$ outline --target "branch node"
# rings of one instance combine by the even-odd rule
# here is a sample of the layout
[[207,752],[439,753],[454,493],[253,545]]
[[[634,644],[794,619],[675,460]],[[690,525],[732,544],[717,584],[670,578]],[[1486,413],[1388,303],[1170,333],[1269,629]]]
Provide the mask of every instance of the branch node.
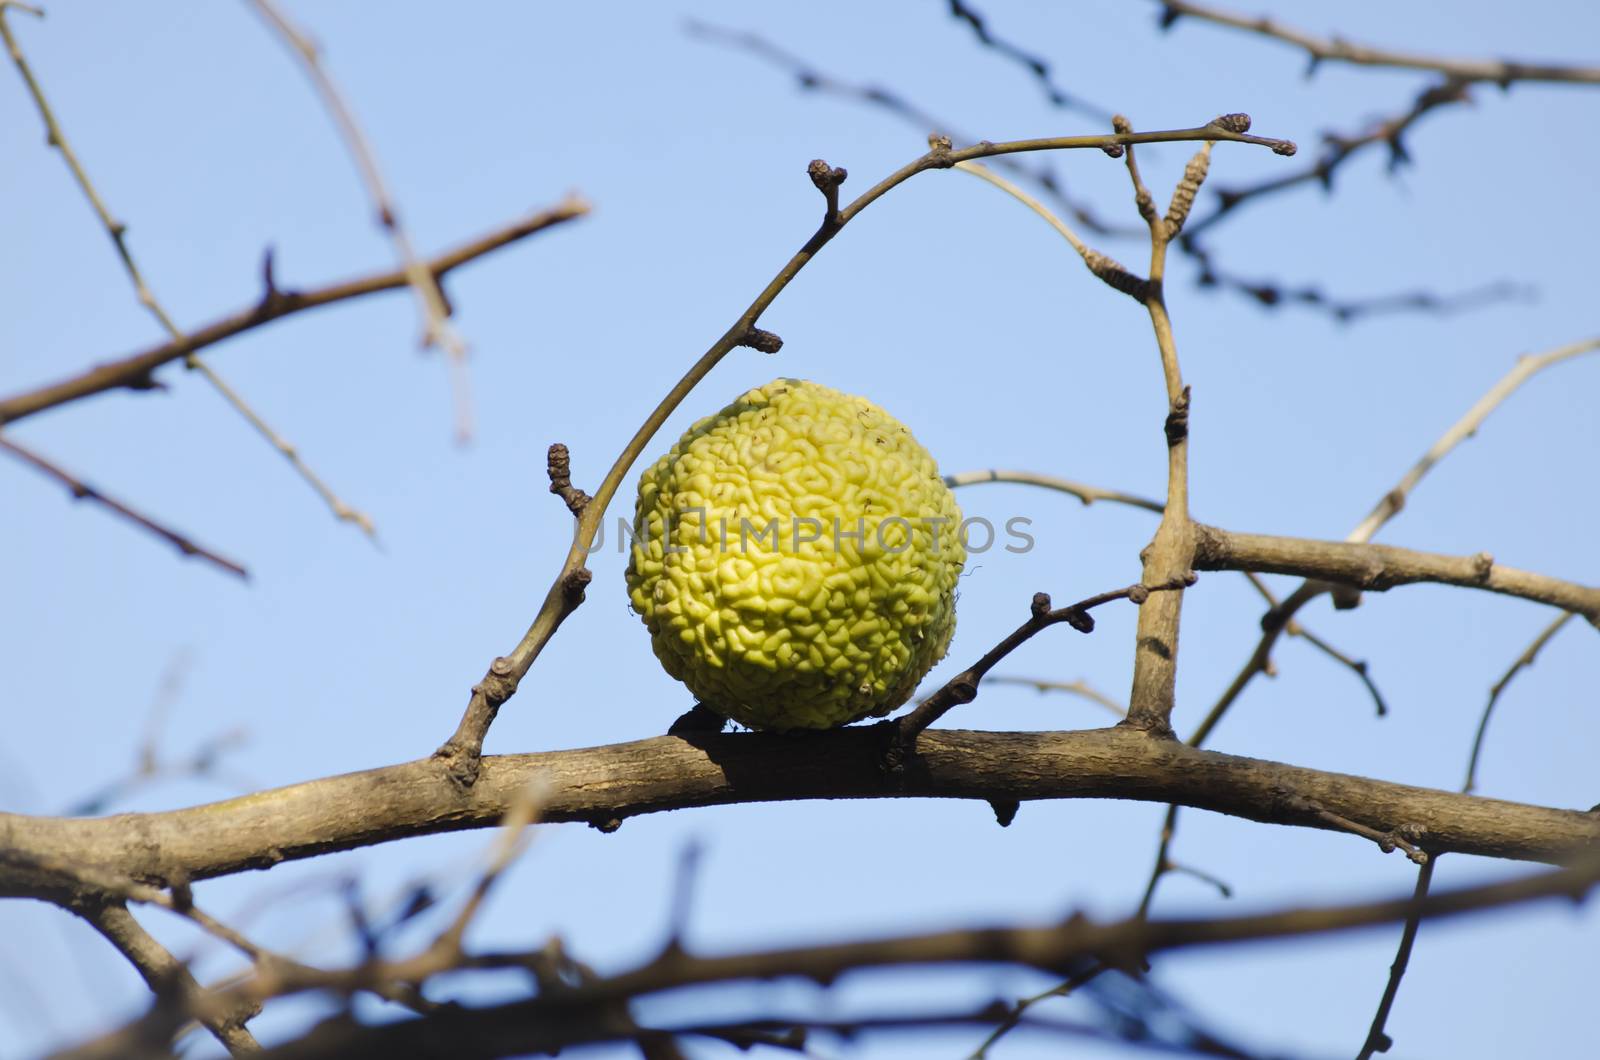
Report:
[[1248,132],[1252,125],[1252,120],[1249,114],[1240,112],[1235,112],[1221,115],[1213,119],[1209,124],[1218,127],[1235,134],[1243,134]]
[[1480,584],[1486,583],[1491,577],[1494,564],[1493,556],[1486,552],[1480,552],[1472,557],[1475,577]]
[[954,164],[950,157],[952,146],[951,138],[947,135],[935,132],[928,136],[930,162],[934,168],[949,168]]

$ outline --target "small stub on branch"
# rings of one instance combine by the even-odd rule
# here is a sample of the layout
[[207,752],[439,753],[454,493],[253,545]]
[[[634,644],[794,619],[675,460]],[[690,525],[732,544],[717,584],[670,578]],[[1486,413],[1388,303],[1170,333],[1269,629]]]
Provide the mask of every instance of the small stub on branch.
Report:
[[1232,133],[1239,134],[1247,133],[1251,127],[1252,120],[1249,114],[1239,112],[1220,115],[1209,123]]
[[767,354],[776,354],[782,348],[783,340],[774,333],[760,328],[750,327],[738,341],[738,345],[748,347]]
[[839,187],[847,179],[848,173],[844,168],[831,166],[825,160],[815,159],[808,165],[808,174],[812,182],[825,197],[827,205],[824,221],[825,226],[836,227],[840,224],[839,209]]
[[550,482],[550,492],[560,496],[575,517],[580,517],[592,498],[585,492],[573,486],[571,479],[569,448],[562,443],[558,442],[550,445],[547,456],[547,471]]

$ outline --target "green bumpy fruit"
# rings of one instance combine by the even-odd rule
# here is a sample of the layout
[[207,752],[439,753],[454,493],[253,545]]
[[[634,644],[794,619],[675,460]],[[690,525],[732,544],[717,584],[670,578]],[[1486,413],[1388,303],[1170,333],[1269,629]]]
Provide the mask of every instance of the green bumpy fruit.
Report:
[[955,587],[965,561],[960,511],[930,455],[902,424],[872,402],[807,381],[780,379],[748,392],[720,412],[695,424],[640,480],[627,582],[632,606],[648,626],[659,662],[707,707],[748,727],[768,730],[825,729],[890,712],[909,698],[919,681],[947,650],[955,625]]

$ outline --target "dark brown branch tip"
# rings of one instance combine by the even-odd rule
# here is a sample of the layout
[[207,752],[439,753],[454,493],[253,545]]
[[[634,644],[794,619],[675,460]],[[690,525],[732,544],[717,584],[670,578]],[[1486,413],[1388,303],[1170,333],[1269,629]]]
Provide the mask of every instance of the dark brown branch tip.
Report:
[[562,443],[556,442],[549,447],[547,455],[547,472],[550,482],[549,490],[553,494],[560,496],[574,517],[580,517],[592,498],[586,492],[573,486],[571,480],[569,449]]
[[1250,115],[1240,112],[1221,115],[1213,119],[1209,124],[1218,127],[1235,134],[1243,134],[1248,132],[1252,124]]
[[773,332],[754,327],[749,327],[737,342],[737,345],[751,348],[766,354],[776,354],[782,348],[783,340]]
[[1079,632],[1086,634],[1093,633],[1095,626],[1095,621],[1089,613],[1075,606],[1065,609],[1062,613],[1062,620]]
[[1048,593],[1038,592],[1033,595],[1030,607],[1031,616],[1036,619],[1042,619],[1047,616],[1051,609],[1051,598]]
[[1284,140],[1278,140],[1270,142],[1270,147],[1274,154],[1286,157],[1291,157],[1295,155],[1298,149],[1296,144],[1292,141]]

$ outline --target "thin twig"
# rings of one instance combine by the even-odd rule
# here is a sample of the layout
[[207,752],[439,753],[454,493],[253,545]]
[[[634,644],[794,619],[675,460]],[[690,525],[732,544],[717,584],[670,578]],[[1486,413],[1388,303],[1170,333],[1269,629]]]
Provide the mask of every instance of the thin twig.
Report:
[[997,469],[983,469],[944,475],[944,482],[950,489],[992,482],[1024,484],[1055,490],[1077,497],[1086,506],[1096,501],[1104,501],[1132,506],[1159,513],[1164,509],[1161,502],[1125,492],[1093,486],[1049,475],[1024,471]]
[[[343,280],[305,291],[278,288],[268,256],[262,297],[255,303],[213,321],[189,333],[183,342],[169,341],[95,366],[55,383],[0,399],[0,425],[10,424],[37,413],[104,392],[121,389],[146,390],[154,388],[153,372],[196,351],[288,316],[319,307],[408,287],[406,273],[396,269]],[[585,216],[591,208],[580,198],[571,195],[561,203],[502,226],[437,255],[426,263],[431,274],[441,277],[462,266],[547,229]]]
[[[158,999],[158,1009],[164,1003],[185,1013],[198,1010],[197,1001],[206,993],[185,966],[144,929],[121,902],[86,902],[72,909],[113,945],[134,967]],[[234,1056],[245,1056],[260,1052],[260,1045],[244,1024],[256,1010],[254,1003],[244,1002],[225,1014],[213,1010],[198,1016],[199,1022]],[[174,1022],[180,1027],[185,1019],[179,1017]]]
[[1491,688],[1488,700],[1479,720],[1470,755],[1465,779],[1461,790],[1465,793],[1471,793],[1476,787],[1476,774],[1489,722],[1494,709],[1502,694],[1516,675],[1522,670],[1532,666],[1540,652],[1549,642],[1574,616],[1574,612],[1566,612],[1550,622],[1523,651],[1502,676]]
[[1299,796],[1290,795],[1285,801],[1286,806],[1295,812],[1309,815],[1334,828],[1367,838],[1377,844],[1383,852],[1388,853],[1397,848],[1403,851],[1411,861],[1419,865],[1427,863],[1430,859],[1428,853],[1403,834],[1403,829],[1381,831],[1328,810],[1315,802]]
[[165,526],[94,487],[36,452],[22,446],[7,436],[0,435],[0,447],[65,486],[74,499],[91,501],[169,543],[182,555],[198,557],[239,578],[248,580],[250,574],[242,565],[196,543],[186,535]]
[[1505,87],[1519,81],[1533,81],[1586,84],[1600,84],[1600,68],[1504,60],[1453,59],[1372,47],[1353,43],[1338,37],[1321,38],[1265,17],[1253,17],[1185,0],[1156,0],[1164,9],[1161,16],[1162,25],[1167,28],[1182,17],[1191,17],[1273,38],[1304,50],[1312,60],[1312,70],[1322,61],[1342,62],[1356,65],[1394,67],[1433,71],[1461,80],[1490,82]]
[[449,322],[450,310],[435,274],[416,254],[409,236],[399,220],[397,209],[376,161],[375,155],[351,108],[325,69],[318,44],[303,30],[290,21],[273,0],[248,0],[299,61],[336,127],[358,169],[381,228],[389,238],[408,283],[416,294],[423,322],[423,347],[442,347],[451,361],[457,439],[464,442],[472,435],[472,413],[466,375],[467,345]]
[[1464,441],[1474,436],[1487,417],[1528,380],[1548,367],[1600,349],[1600,336],[1568,345],[1541,354],[1520,356],[1513,367],[1497,382],[1419,458],[1394,487],[1383,496],[1368,515],[1345,539],[1351,542],[1368,542],[1381,527],[1402,510],[1410,494],[1431,469],[1445,456]]
[[[460,1044],[464,1018],[476,1029],[501,1028],[497,1042],[516,1042],[510,1052],[550,1051],[588,1040],[635,1039],[637,1024],[593,1023],[594,1014],[639,997],[669,989],[794,977],[827,983],[857,969],[982,963],[1036,968],[1048,971],[1077,970],[1092,961],[1125,968],[1162,952],[1256,941],[1298,939],[1416,919],[1431,920],[1558,897],[1579,898],[1593,889],[1600,874],[1600,861],[1593,854],[1570,866],[1506,881],[1414,897],[1323,907],[1301,907],[1228,917],[1152,920],[1137,916],[1099,924],[1079,914],[1052,926],[1029,928],[1003,926],[701,957],[672,947],[639,966],[609,976],[571,975],[548,993],[466,1013],[457,1008],[442,1008],[418,1020],[367,1027],[345,1022],[340,1039],[324,1041],[318,1055],[382,1055],[421,1040]],[[207,1002],[259,1001],[312,991],[353,994],[377,976],[392,981],[417,983],[436,972],[431,962],[403,959],[367,963],[345,971],[294,970],[267,982],[252,980],[208,995]],[[462,969],[550,970],[553,962],[548,951],[481,954],[464,962]],[[125,1028],[119,1041],[135,1040],[141,1030],[162,1028],[161,1013]],[[551,1037],[563,1027],[580,1037]]]
[[1085,635],[1093,631],[1095,622],[1088,612],[1106,603],[1126,599],[1142,608],[1153,594],[1183,590],[1194,584],[1195,576],[1191,573],[1156,585],[1135,584],[1093,596],[1065,607],[1052,609],[1050,596],[1036,592],[1031,603],[1029,618],[969,668],[954,677],[909,713],[892,723],[895,747],[904,752],[912,750],[918,735],[956,705],[968,703],[976,698],[980,684],[989,671],[1003,659],[1042,630],[1064,622]]
[[[352,522],[374,538],[376,530],[368,517],[344,503],[304,462],[297,450],[272,429],[244,398],[193,352],[197,349],[156,298],[133,257],[126,239],[127,225],[112,215],[65,137],[57,119],[5,19],[5,6],[0,4],[0,32],[46,126],[48,143],[59,150],[75,181],[111,239],[140,303],[154,316],[176,346],[181,347],[186,366],[201,373],[214,389],[272,445],[328,505],[337,519]],[[0,412],[0,424],[13,419]]]
[[[863,103],[889,112],[923,135],[934,130],[960,142],[972,140],[957,128],[911,103],[899,94],[877,84],[848,82],[827,74],[755,33],[728,29],[691,19],[685,23],[685,30],[692,37],[750,53],[790,74],[802,90],[829,94]],[[995,159],[995,165],[1035,183],[1082,227],[1098,235],[1125,237],[1142,235],[1142,229],[1114,225],[1101,219],[1067,194],[1064,183],[1057,171],[1048,161],[1003,157]]]
[[1082,679],[1068,682],[1008,675],[993,675],[986,678],[990,684],[1021,686],[1033,688],[1040,693],[1060,692],[1078,696],[1090,700],[1120,718],[1126,716],[1126,708],[1113,698],[1098,690]]
[[1022,1024],[1030,1008],[1049,999],[1068,996],[1093,979],[1109,970],[1107,965],[1097,963],[1046,990],[1017,1000],[993,1030],[969,1056],[967,1060],[986,1060],[989,1050],[1003,1037]]
[[[1401,980],[1406,970],[1420,924],[1420,916],[1414,914],[1406,919],[1396,956],[1392,963],[1386,986],[1363,1046],[1357,1060],[1371,1060],[1374,1054],[1387,1052],[1394,1042],[1385,1032],[1385,1026],[1395,1000]],[[1413,896],[1413,903],[1419,903],[1427,896],[1437,859],[1431,858],[1421,863]]]
[[1308,167],[1242,188],[1220,188],[1215,191],[1216,207],[1190,226],[1185,238],[1191,242],[1238,208],[1266,197],[1312,183],[1331,190],[1335,175],[1348,161],[1370,147],[1384,143],[1390,151],[1389,170],[1394,171],[1411,160],[1403,144],[1403,136],[1422,118],[1440,107],[1470,101],[1466,85],[1458,81],[1447,81],[1422,91],[1408,109],[1398,115],[1372,123],[1365,131],[1357,134],[1324,133],[1323,138],[1324,149],[1315,162]]
[[1060,108],[1074,110],[1099,122],[1109,121],[1111,115],[1109,111],[1069,95],[1057,86],[1051,77],[1050,65],[1045,59],[995,35],[988,27],[986,18],[963,0],[948,0],[949,12],[951,16],[968,24],[977,40],[984,46],[1001,54],[1027,69],[1040,84],[1051,103]]
[[[1291,618],[1282,628],[1289,636],[1301,638],[1330,658],[1354,672],[1363,683],[1374,702],[1377,715],[1381,717],[1388,715],[1388,707],[1380,691],[1370,675],[1368,660],[1357,660],[1336,648],[1303,626],[1297,619]],[[1280,601],[1258,574],[1252,571],[1244,571],[1244,576],[1266,601],[1270,612],[1280,608]]]
[[1089,247],[1067,226],[1045,206],[1013,183],[976,162],[963,162],[954,167],[979,177],[1011,195],[1036,213],[1061,234],[1079,255],[1090,272],[1113,288],[1138,299],[1142,298],[1147,281],[1130,272],[1115,260]]

